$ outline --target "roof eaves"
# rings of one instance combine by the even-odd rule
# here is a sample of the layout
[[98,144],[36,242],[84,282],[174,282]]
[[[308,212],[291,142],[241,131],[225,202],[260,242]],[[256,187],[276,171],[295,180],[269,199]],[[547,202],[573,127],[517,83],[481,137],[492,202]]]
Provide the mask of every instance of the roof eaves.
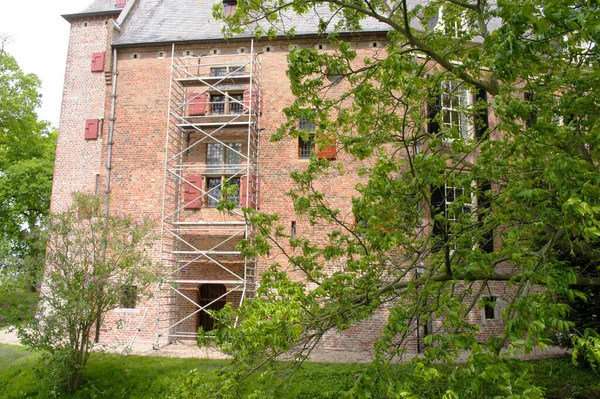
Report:
[[[222,37],[220,38],[194,39],[169,40],[140,42],[113,42],[111,45],[116,48],[121,48],[133,46],[145,47],[150,46],[170,44],[195,44],[219,42],[225,42],[223,41],[233,42],[244,41],[250,39],[254,39],[255,35],[249,35],[245,36],[237,36],[233,38],[226,39]],[[361,30],[363,31],[349,32],[340,32],[338,36],[343,37],[367,36],[376,35],[386,35],[390,32],[387,30]],[[291,40],[301,40],[303,39],[323,36],[314,32],[309,34],[299,34],[292,37]],[[286,38],[285,34],[272,39],[264,38],[264,41],[268,41]]]
[[117,10],[112,10],[93,12],[88,12],[69,14],[65,14],[61,15],[63,18],[69,22],[73,21],[73,20],[82,18],[99,16],[118,15],[123,11],[120,9],[115,9]]

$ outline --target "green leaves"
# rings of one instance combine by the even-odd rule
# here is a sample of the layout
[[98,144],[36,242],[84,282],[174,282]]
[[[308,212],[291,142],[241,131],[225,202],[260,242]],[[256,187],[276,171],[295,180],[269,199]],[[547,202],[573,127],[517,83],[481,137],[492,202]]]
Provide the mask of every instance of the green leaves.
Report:
[[[37,257],[35,241],[38,237],[31,232],[40,226],[42,221],[49,211],[51,187],[56,137],[56,132],[50,129],[46,122],[38,121],[35,109],[40,104],[40,96],[38,90],[40,83],[35,75],[22,73],[13,57],[0,50],[0,241],[6,248],[10,263],[21,264],[29,262]],[[37,267],[41,269],[42,265],[40,262]]]
[[[314,158],[290,175],[295,185],[288,195],[305,233],[293,238],[287,232],[286,217],[252,215],[260,234],[243,244],[244,253],[278,261],[262,278],[259,299],[236,310],[226,310],[216,339],[239,361],[238,378],[259,369],[273,378],[274,358],[286,351],[303,359],[323,336],[379,319],[379,337],[375,344],[375,373],[358,377],[349,397],[373,397],[383,383],[387,397],[506,398],[540,398],[543,392],[533,385],[528,365],[508,357],[547,347],[555,333],[572,334],[573,323],[567,319],[568,304],[556,301],[560,296],[568,302],[580,295],[572,286],[579,281],[598,282],[600,259],[600,120],[597,112],[600,96],[598,5],[593,2],[533,0],[503,0],[497,3],[434,1],[414,6],[400,1],[241,1],[228,29],[233,32],[252,20],[260,34],[263,19],[281,29],[281,12],[312,13],[317,6],[327,6],[339,19],[328,24],[322,15],[317,30],[332,30],[327,51],[297,47],[288,54],[290,87],[297,100],[284,110],[287,120],[272,137],[272,146],[291,137],[307,139],[310,133],[300,128],[300,121],[313,123],[316,145],[334,143],[343,150],[335,162]],[[366,48],[360,38],[340,35],[346,29],[358,29],[368,16],[387,28],[385,48]],[[389,366],[410,351],[422,352],[407,375],[396,375]],[[484,136],[468,134],[487,110]],[[595,341],[590,333],[577,345],[592,349]],[[493,232],[493,252],[482,247]],[[494,318],[484,315],[494,303]],[[466,367],[454,364],[461,355]],[[327,74],[343,77],[334,83]],[[232,320],[244,320],[236,330]],[[271,315],[286,321],[282,326]],[[382,307],[387,318],[381,322]]]

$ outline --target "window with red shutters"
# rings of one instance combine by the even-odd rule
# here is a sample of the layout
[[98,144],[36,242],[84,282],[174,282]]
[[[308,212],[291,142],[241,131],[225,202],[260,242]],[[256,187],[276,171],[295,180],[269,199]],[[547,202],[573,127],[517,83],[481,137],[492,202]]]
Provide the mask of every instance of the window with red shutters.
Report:
[[97,53],[93,53],[92,58],[91,71],[93,72],[97,72],[104,71],[105,53],[103,52],[95,52]]
[[85,125],[85,131],[84,136],[85,140],[95,140],[98,138],[99,134],[99,129],[100,123],[99,119],[87,119]]
[[197,209],[201,208],[202,204],[202,192],[200,188],[203,187],[203,180],[202,176],[196,175],[187,176],[186,181],[184,181],[184,193],[183,197],[184,201],[184,209]]
[[116,0],[115,4],[115,8],[124,8],[126,6],[127,0]]

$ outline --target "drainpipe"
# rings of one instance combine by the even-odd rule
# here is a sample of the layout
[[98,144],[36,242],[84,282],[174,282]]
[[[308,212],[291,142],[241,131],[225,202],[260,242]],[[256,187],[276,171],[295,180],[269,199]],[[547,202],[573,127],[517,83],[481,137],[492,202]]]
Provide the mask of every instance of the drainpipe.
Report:
[[[111,100],[111,112],[109,122],[109,133],[107,143],[106,181],[105,196],[105,228],[107,227],[109,218],[109,202],[112,162],[112,156],[113,138],[115,122],[115,112],[117,93],[116,94],[117,86],[117,78],[118,74],[117,69],[117,49],[113,48],[113,55],[112,91]],[[101,316],[99,314],[96,323],[96,328],[94,342],[98,343],[100,338]],[[106,241],[104,241],[102,248],[102,259],[105,260],[106,254]]]

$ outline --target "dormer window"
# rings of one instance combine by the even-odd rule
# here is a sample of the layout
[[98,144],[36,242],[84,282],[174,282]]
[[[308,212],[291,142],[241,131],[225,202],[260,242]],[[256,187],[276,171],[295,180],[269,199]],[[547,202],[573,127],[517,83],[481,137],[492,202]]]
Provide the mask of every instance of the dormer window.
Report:
[[437,22],[435,29],[444,32],[446,36],[457,38],[461,37],[466,31],[467,27],[467,23],[464,13],[454,13],[449,10],[445,10],[441,7],[438,9]]
[[228,17],[232,16],[235,12],[235,8],[237,4],[237,0],[223,0],[224,12],[224,17]]

